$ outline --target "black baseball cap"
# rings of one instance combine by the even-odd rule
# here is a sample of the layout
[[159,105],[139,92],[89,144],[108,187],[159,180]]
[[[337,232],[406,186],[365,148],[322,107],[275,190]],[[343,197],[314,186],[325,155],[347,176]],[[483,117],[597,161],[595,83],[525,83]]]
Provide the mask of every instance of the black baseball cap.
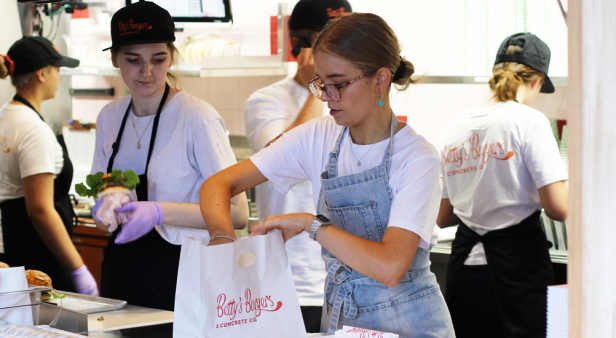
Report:
[[80,64],[79,60],[64,56],[62,56],[56,46],[50,41],[42,37],[25,36],[13,44],[8,51],[7,54],[14,64],[14,68],[13,75],[18,75],[30,73],[51,65],[61,67],[75,68]]
[[113,16],[111,20],[111,28],[112,46],[102,50],[104,51],[116,47],[130,45],[156,43],[166,43],[175,41],[175,26],[172,18],[168,11],[152,2],[146,1],[140,1],[136,3],[131,4],[117,11]]
[[[540,90],[541,93],[554,93],[555,89],[548,75],[548,71],[551,53],[548,45],[535,35],[530,33],[517,33],[506,38],[501,44],[497,53],[495,64],[503,62],[514,62],[526,65],[537,71],[544,73],[545,75],[544,81]],[[519,54],[515,55],[507,55],[506,51],[509,45],[516,45],[522,48]]]
[[347,0],[300,0],[295,6],[289,19],[289,30],[308,29],[318,32],[322,30],[323,28],[329,21],[334,20],[341,16],[350,14],[352,10],[351,6]]

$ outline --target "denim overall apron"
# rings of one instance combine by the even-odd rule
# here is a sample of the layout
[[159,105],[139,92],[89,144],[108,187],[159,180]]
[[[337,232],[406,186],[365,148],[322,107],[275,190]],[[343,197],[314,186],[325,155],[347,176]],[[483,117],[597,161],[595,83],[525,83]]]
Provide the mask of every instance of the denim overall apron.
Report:
[[[447,307],[434,275],[430,270],[429,251],[418,247],[416,253],[408,272],[396,287],[389,287],[348,267],[325,249],[321,250],[326,265],[325,300],[320,330],[329,334],[346,325],[400,334],[400,338],[431,337],[445,338],[454,336],[453,326]],[[381,242],[388,224],[393,197],[389,182],[389,174],[394,135],[397,127],[397,119],[392,112],[390,139],[380,166],[352,175],[338,177],[338,160],[342,138],[347,132],[347,128],[342,130],[330,155],[326,169],[321,175],[322,187],[320,191],[317,212],[328,217],[332,225],[353,235],[376,242]]]

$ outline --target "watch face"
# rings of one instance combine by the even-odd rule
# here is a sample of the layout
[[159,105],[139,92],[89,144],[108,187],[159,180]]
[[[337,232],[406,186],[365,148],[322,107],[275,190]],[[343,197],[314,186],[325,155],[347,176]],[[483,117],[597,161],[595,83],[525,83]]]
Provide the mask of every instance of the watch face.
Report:
[[318,215],[315,217],[321,221],[321,222],[325,223],[329,222],[329,219],[323,215]]

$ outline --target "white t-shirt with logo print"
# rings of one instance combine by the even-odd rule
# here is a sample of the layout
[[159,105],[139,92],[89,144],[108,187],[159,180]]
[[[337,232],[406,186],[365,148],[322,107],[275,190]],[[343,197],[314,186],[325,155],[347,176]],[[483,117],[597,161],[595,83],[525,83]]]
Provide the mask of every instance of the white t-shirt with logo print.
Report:
[[[456,117],[442,130],[436,146],[441,158],[441,173],[443,181],[443,198],[449,198],[455,213],[465,224],[481,235],[492,230],[502,229],[519,223],[541,207],[538,189],[552,183],[565,180],[568,178],[548,119],[539,111],[513,101],[509,101],[486,108],[473,108]],[[482,243],[477,243],[465,264],[470,265],[487,264]]]
[[54,177],[61,172],[64,162],[62,149],[50,127],[29,107],[20,104],[6,103],[0,110],[0,203],[7,200],[24,197],[22,178],[44,173],[53,173]]

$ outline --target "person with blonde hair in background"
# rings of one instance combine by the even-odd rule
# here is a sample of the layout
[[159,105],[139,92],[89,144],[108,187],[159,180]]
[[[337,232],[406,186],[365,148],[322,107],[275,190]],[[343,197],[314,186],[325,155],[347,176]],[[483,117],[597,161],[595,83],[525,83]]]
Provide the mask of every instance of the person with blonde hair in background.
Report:
[[[111,57],[113,65],[118,68],[124,82],[130,91],[130,95],[116,100],[105,106],[97,118],[96,142],[92,173],[131,169],[139,175],[140,181],[136,188],[138,200],[122,205],[116,212],[131,212],[130,219],[114,232],[108,244],[102,267],[101,294],[106,297],[125,300],[130,304],[173,311],[182,239],[186,237],[205,238],[209,236],[199,208],[199,188],[206,178],[222,169],[236,163],[227,135],[224,121],[211,105],[174,87],[175,78],[168,72],[178,57],[175,42],[175,26],[170,14],[164,9],[152,2],[141,1],[118,10],[111,19]],[[248,220],[248,209],[245,193],[225,202],[233,204],[229,214],[236,228],[244,228]],[[95,217],[95,221],[101,231],[108,231],[108,226]],[[93,216],[102,203],[101,198],[93,210]],[[211,236],[212,243],[221,240]],[[148,30],[141,29],[147,23]]]
[[71,240],[73,225],[73,210],[69,195],[73,173],[73,167],[62,135],[56,136],[39,113],[43,101],[54,99],[60,80],[59,67],[78,67],[79,60],[62,56],[52,42],[42,37],[24,37],[12,45],[6,56],[0,56],[0,78],[11,77],[11,81],[17,92],[12,101],[0,107],[0,221],[2,245],[0,260],[11,266],[23,266],[27,269],[40,270],[49,275],[55,288],[66,291],[75,291],[90,295],[98,295],[97,284]]
[[389,93],[393,84],[403,91],[412,84],[413,64],[400,56],[401,48],[395,33],[383,19],[374,14],[354,13],[329,22],[312,45],[316,77],[308,82],[311,92],[329,105],[331,116],[313,119],[285,133],[277,140],[250,158],[211,177],[201,187],[201,211],[212,235],[233,236],[228,200],[233,196],[268,180],[281,192],[286,192],[295,184],[307,179],[312,182],[316,214],[300,213],[271,216],[264,222],[253,228],[253,235],[260,235],[279,228],[285,240],[306,232],[321,245],[327,273],[321,331],[332,334],[344,325],[395,333],[402,338],[419,337],[454,337],[453,328],[448,310],[434,275],[430,270],[429,251],[436,239],[433,233],[440,199],[438,154],[432,145],[405,123],[399,123],[390,106]]
[[489,85],[495,95],[481,107],[471,109],[458,116],[445,127],[438,139],[438,149],[441,153],[443,193],[437,224],[442,228],[459,224],[453,244],[447,273],[446,296],[457,337],[545,337],[546,327],[547,286],[554,283],[554,275],[547,240],[540,223],[541,207],[551,219],[562,221],[566,220],[568,192],[565,183],[567,176],[549,121],[541,112],[529,107],[540,92],[552,94],[555,90],[548,76],[550,53],[548,46],[535,35],[528,33],[518,33],[506,38],[499,48]]

